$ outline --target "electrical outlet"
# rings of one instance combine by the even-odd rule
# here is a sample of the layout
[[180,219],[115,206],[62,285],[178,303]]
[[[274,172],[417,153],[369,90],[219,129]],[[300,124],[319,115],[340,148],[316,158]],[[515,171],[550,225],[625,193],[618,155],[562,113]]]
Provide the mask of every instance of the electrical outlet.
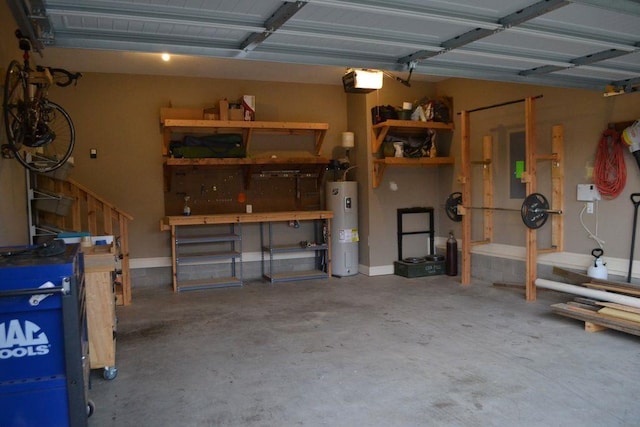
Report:
[[594,203],[592,202],[587,202],[586,205],[586,210],[587,214],[593,214],[594,212]]
[[599,192],[594,184],[577,184],[577,201],[584,201],[589,202],[601,199]]

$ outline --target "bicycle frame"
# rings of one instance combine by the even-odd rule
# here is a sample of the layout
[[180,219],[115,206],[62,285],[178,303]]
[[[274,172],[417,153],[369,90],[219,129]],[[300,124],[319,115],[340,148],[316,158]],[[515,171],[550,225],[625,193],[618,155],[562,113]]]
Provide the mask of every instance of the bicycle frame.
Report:
[[20,49],[24,51],[22,64],[18,61],[11,61],[7,71],[3,106],[8,143],[2,146],[3,156],[14,157],[26,168],[39,172],[48,172],[60,167],[71,155],[75,142],[75,131],[70,116],[62,107],[48,99],[48,90],[53,83],[59,86],[67,86],[81,77],[80,73],[71,74],[68,70],[37,66],[33,69],[30,63],[31,42],[17,31]]

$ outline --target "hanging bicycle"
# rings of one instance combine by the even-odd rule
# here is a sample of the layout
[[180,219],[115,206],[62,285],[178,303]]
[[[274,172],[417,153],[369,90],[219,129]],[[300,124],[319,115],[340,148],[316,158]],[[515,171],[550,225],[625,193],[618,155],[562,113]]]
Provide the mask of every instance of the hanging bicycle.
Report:
[[48,99],[48,89],[53,84],[64,87],[76,82],[82,75],[78,73],[72,73],[64,69],[36,66],[35,70],[31,68],[30,61],[31,41],[17,30],[15,35],[19,40],[19,48],[24,52],[22,65],[17,59],[10,63],[5,78],[3,105],[4,119],[8,143],[1,146],[3,157],[9,158],[14,157],[26,168],[41,173],[53,171],[61,166],[69,159],[75,144],[75,130],[69,114],[59,105]]

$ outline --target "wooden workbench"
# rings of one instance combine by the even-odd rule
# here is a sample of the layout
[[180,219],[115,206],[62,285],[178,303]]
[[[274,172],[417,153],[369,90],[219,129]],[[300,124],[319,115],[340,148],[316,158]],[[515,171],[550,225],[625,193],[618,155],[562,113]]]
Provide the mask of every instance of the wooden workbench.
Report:
[[231,277],[229,281],[218,283],[210,280],[206,283],[202,281],[195,282],[192,287],[188,285],[179,286],[177,274],[178,267],[177,228],[187,226],[218,225],[228,224],[232,226],[236,224],[257,223],[261,224],[266,223],[296,221],[323,220],[327,221],[327,259],[326,264],[328,277],[331,277],[331,219],[333,215],[332,211],[320,210],[322,211],[294,211],[247,213],[217,214],[182,216],[166,216],[161,220],[160,227],[162,231],[170,231],[171,235],[173,287],[175,291],[207,287],[236,286],[242,282],[241,278]]

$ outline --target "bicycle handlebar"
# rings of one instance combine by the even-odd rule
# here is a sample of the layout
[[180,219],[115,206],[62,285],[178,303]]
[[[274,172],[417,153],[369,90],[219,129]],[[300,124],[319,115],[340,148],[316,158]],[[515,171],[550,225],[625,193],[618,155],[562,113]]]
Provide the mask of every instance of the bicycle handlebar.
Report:
[[[83,75],[79,72],[73,73],[61,68],[57,68],[38,66],[35,68],[39,71],[49,70],[54,79],[56,85],[60,87],[64,87],[68,86],[72,83],[77,84],[77,80]],[[19,48],[25,52],[25,62],[28,64],[28,52],[32,50],[32,44],[30,39],[23,35],[19,28],[15,31],[15,35],[19,40]],[[63,75],[64,80],[56,81],[56,76],[54,74]],[[27,64],[25,68],[29,68]]]
[[61,74],[65,76],[66,80],[61,81],[57,81],[54,83],[58,86],[63,87],[69,86],[72,82],[76,86],[78,79],[82,77],[82,74],[78,72],[74,73],[70,72],[67,70],[59,68],[53,68],[49,67],[50,72],[54,78],[54,82],[55,80],[55,74]]
[[[50,73],[54,81],[57,86],[64,87],[68,86],[72,83],[77,84],[77,80],[83,76],[80,72],[73,73],[65,69],[40,66],[38,66],[35,68],[39,71],[49,70]],[[56,76],[62,76],[63,80],[57,80]]]

